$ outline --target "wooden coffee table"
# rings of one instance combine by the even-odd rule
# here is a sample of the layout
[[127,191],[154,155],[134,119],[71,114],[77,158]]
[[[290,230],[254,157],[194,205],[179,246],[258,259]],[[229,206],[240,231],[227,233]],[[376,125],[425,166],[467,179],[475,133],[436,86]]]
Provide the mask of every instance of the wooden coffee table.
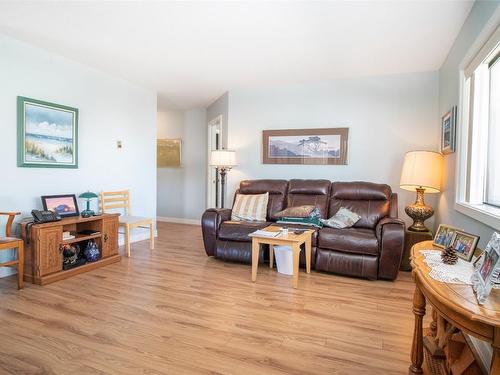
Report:
[[[301,234],[294,234],[291,228],[286,236],[280,235],[276,237],[264,237],[252,236],[252,282],[256,281],[260,248],[261,243],[270,245],[270,268],[273,268],[274,246],[289,246],[292,248],[293,256],[293,287],[298,288],[299,262],[299,257],[301,249],[300,245],[305,244],[306,266],[306,273],[310,273],[311,265],[311,241],[314,230],[307,230]],[[281,228],[274,226],[270,226],[263,229],[267,231],[279,232]]]

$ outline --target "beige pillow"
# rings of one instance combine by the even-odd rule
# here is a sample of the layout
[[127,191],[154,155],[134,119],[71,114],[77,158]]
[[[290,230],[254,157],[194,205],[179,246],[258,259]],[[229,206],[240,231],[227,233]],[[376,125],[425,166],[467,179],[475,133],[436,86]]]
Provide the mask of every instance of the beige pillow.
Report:
[[324,225],[330,227],[340,229],[348,228],[352,227],[355,223],[361,219],[362,217],[346,208],[341,207],[336,214],[327,220],[321,219],[320,220]]
[[270,195],[266,193],[264,194],[258,194],[254,195],[244,194],[237,194],[235,200],[232,210],[231,220],[236,221],[266,221],[268,200]]
[[274,216],[278,218],[286,217],[303,218],[309,217],[316,207],[313,205],[304,205],[300,206],[297,206],[289,207],[281,211],[275,212]]

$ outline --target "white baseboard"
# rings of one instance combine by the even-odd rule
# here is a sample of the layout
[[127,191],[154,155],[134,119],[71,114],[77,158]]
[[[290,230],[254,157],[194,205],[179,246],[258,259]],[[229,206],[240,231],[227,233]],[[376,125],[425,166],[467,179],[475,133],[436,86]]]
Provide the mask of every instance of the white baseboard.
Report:
[[194,225],[201,225],[201,219],[188,219],[182,218],[164,217],[157,217],[157,221],[162,222],[168,222],[181,224]]

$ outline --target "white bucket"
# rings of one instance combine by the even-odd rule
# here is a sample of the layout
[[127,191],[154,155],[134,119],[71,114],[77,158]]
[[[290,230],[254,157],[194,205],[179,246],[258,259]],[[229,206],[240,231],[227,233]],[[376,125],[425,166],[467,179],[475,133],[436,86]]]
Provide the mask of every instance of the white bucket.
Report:
[[274,252],[276,261],[277,271],[282,274],[293,275],[293,255],[292,250],[290,246],[274,246]]

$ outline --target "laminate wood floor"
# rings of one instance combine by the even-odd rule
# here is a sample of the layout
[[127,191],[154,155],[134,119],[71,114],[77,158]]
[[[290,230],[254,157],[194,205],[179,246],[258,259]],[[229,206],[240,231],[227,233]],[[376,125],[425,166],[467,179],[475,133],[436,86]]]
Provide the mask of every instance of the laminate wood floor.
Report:
[[256,283],[251,283],[251,269],[248,265],[232,264],[206,257],[203,249],[200,227],[195,226],[159,223],[157,248],[151,252],[146,241],[132,245],[132,257],[110,266],[42,287],[28,283],[23,291],[17,291],[14,277],[0,279],[0,374],[350,374],[406,374],[408,368],[413,326],[412,304],[413,284],[409,273],[401,273],[396,282],[369,281],[313,272],[308,276],[301,270],[298,290],[291,288],[291,278],[260,266]]

